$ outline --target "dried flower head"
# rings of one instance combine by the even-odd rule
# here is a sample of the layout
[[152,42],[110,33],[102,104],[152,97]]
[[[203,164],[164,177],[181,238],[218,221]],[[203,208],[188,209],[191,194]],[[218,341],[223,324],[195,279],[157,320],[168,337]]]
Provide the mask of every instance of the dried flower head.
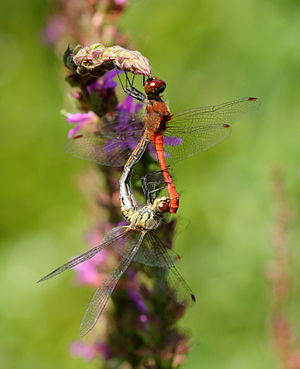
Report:
[[137,74],[143,74],[150,77],[151,71],[151,67],[147,58],[144,57],[140,52],[126,49],[117,45],[109,47],[105,47],[101,43],[97,43],[90,46],[82,47],[79,44],[73,51],[73,61],[76,68],[76,72],[81,75],[101,76],[105,72],[116,68],[120,70]]

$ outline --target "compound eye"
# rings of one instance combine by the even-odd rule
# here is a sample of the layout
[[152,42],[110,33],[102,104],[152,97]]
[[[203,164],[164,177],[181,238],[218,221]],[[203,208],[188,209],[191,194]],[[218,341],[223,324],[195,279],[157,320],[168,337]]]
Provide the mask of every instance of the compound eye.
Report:
[[155,77],[152,77],[148,78],[144,86],[145,93],[148,95],[153,94],[158,95],[165,91],[166,85],[166,83],[162,80],[159,79]]
[[155,78],[152,78],[151,82],[150,80],[149,82],[149,86],[153,89],[155,89],[159,87],[160,85],[160,81]]
[[161,205],[160,203],[158,207],[161,212],[169,212],[170,209],[169,204],[169,203],[165,201],[161,203]]
[[156,79],[155,77],[149,77],[146,81],[144,87],[145,88],[146,87],[150,87],[150,84],[154,82],[152,81]]

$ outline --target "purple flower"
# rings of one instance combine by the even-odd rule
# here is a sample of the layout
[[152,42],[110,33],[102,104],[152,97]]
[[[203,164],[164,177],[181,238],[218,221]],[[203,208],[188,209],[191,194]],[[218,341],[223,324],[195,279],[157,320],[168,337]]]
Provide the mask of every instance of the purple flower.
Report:
[[124,219],[122,220],[119,222],[118,222],[117,226],[127,226],[128,224],[128,222]]
[[136,134],[133,130],[137,128],[141,128],[142,123],[139,123],[138,119],[134,119],[134,126],[131,118],[131,114],[136,115],[142,107],[142,104],[138,103],[131,96],[127,96],[122,102],[117,105],[115,111],[116,111],[115,116],[118,121],[118,124],[116,128],[116,132],[120,134],[126,133],[126,138],[123,142],[117,141],[113,139],[108,140],[106,146],[106,152],[111,155],[115,150],[121,152],[125,151],[127,147],[132,151],[135,149],[140,139],[140,134]]
[[131,299],[133,301],[140,312],[145,313],[149,310],[148,309],[141,295],[136,289],[135,287],[129,287],[127,291],[129,296]]
[[101,223],[97,226],[98,227],[92,229],[86,233],[85,238],[85,239],[91,247],[94,247],[100,244],[103,240],[104,235],[109,232],[112,228],[113,227],[111,223],[106,221]]
[[96,347],[87,343],[75,341],[70,346],[69,350],[71,354],[75,357],[80,357],[87,361],[89,361],[93,359],[96,356],[97,352]]
[[[119,124],[116,130],[121,133],[122,132],[132,132],[133,134],[134,129],[139,127],[139,125],[141,129],[142,122],[139,123],[138,118],[133,125],[130,119],[130,114],[137,115],[143,105],[136,102],[134,98],[127,96],[122,102],[117,105],[116,111],[119,111],[118,120],[119,118]],[[113,145],[113,140],[109,140],[107,143],[107,147],[108,153],[112,152],[116,149],[120,148],[120,152],[126,149],[126,145],[132,152],[136,147],[140,138],[138,135],[131,135],[133,136],[128,135],[126,143],[120,144],[120,142],[116,143],[116,145]],[[182,144],[182,138],[178,137],[164,137],[164,145],[172,146],[177,146]],[[148,149],[156,161],[157,159],[157,154],[155,149],[153,145],[149,145]],[[171,156],[166,147],[165,154],[165,158],[169,158]]]
[[66,31],[65,20],[64,22],[63,16],[59,15],[55,15],[57,16],[53,16],[50,20],[48,24],[45,28],[43,34],[43,41],[47,44],[53,44],[57,43],[58,40],[62,38],[63,35]]
[[98,353],[99,353],[103,356],[105,360],[112,358],[112,355],[110,350],[108,346],[102,342],[96,342],[95,345],[95,347]]
[[69,131],[68,136],[69,139],[73,137],[81,128],[87,124],[96,122],[98,119],[95,113],[91,111],[87,112],[89,113],[77,113],[73,114],[69,113],[66,113],[66,119],[68,123],[72,124],[76,124],[76,126]]
[[116,87],[117,87],[117,82],[116,82],[112,79],[114,78],[119,74],[123,72],[115,69],[114,69],[105,74],[103,78],[103,83],[102,81],[101,88],[104,89],[112,89]]
[[75,341],[70,345],[69,350],[71,354],[75,357],[80,357],[87,361],[89,361],[96,357],[100,355],[104,357],[105,361],[111,358],[111,353],[107,345],[101,342],[96,342],[95,344],[91,344],[84,342]]
[[133,114],[137,114],[142,107],[143,106],[141,103],[137,103],[135,99],[128,95],[127,95],[125,99],[117,105],[116,110],[123,112],[121,111],[124,111]]
[[113,139],[111,139],[106,142],[105,150],[108,155],[112,155],[115,151],[118,152],[118,151],[122,152],[126,150],[127,146],[128,146],[126,142],[122,142],[116,141]]
[[177,146],[182,144],[182,138],[178,137],[174,137],[170,136],[168,137],[164,137],[164,144],[166,145],[173,146]]
[[122,71],[114,69],[105,74],[101,79],[97,79],[96,81],[91,84],[87,86],[88,93],[90,94],[93,92],[97,93],[101,95],[101,91],[103,93],[104,90],[109,89],[113,89],[117,87],[117,82],[113,80],[117,75],[118,74],[122,73]]
[[148,319],[148,318],[145,314],[141,314],[139,317],[140,322],[144,323],[143,324],[147,323]]
[[136,277],[137,274],[135,270],[133,269],[127,269],[126,274],[127,275],[129,279],[133,281]]
[[[171,155],[168,151],[168,149],[165,145],[170,146],[178,146],[182,144],[182,138],[178,137],[171,136],[169,137],[164,137],[164,154],[165,159],[170,158],[171,156]],[[157,157],[157,154],[156,155]]]
[[118,5],[125,5],[126,4],[126,0],[114,0],[115,4]]

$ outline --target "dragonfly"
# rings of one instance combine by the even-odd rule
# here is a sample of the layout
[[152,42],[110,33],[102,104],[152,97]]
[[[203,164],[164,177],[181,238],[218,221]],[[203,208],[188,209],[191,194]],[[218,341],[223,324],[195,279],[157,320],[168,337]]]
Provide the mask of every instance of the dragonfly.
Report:
[[174,294],[177,302],[184,305],[196,302],[195,296],[186,282],[177,269],[175,265],[180,258],[173,250],[167,248],[160,239],[157,234],[157,230],[160,226],[169,210],[170,200],[167,196],[162,196],[157,198],[151,203],[144,206],[136,210],[124,208],[123,215],[130,225],[116,227],[106,234],[102,243],[82,254],[76,257],[50,273],[37,282],[43,282],[62,273],[91,258],[103,250],[109,247],[113,248],[121,257],[119,262],[113,270],[104,280],[95,292],[90,302],[81,322],[79,332],[79,336],[84,336],[94,327],[105,307],[119,280],[130,265],[132,261],[135,261],[163,271],[164,284],[170,288]]
[[[167,166],[189,157],[206,150],[222,141],[231,134],[231,125],[243,115],[256,109],[259,104],[259,99],[255,97],[243,98],[216,105],[191,109],[171,114],[167,105],[162,99],[162,95],[166,88],[166,83],[162,80],[155,77],[148,78],[144,84],[144,94],[134,87],[134,77],[127,83],[128,78],[126,73],[126,87],[121,83],[122,87],[126,94],[144,103],[145,109],[142,117],[136,114],[121,112],[110,113],[102,119],[102,124],[98,133],[92,135],[88,134],[81,134],[68,141],[65,146],[65,150],[80,158],[90,160],[103,165],[118,166],[125,165],[120,180],[120,186],[127,187],[127,192],[122,200],[129,206],[129,202],[134,200],[129,199],[130,189],[130,175],[136,163],[140,160],[149,144],[153,144],[157,158],[161,168],[170,200],[169,213],[176,213],[179,206],[179,197]],[[136,142],[133,151],[128,143]]]

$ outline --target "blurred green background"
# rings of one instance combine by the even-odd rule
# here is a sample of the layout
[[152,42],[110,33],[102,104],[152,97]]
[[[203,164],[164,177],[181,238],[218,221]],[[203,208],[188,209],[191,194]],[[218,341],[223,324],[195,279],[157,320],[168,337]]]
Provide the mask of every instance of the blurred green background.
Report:
[[[290,201],[294,214],[294,223],[291,232],[292,267],[295,278],[293,297],[289,307],[290,317],[300,335],[299,312],[300,308],[299,267],[299,215],[300,63],[300,3],[295,0],[278,1],[257,0],[237,1],[195,0],[181,1],[140,0],[126,12],[121,24],[142,53],[150,59],[155,74],[167,81],[167,97],[172,111],[224,102],[238,97],[257,96],[262,99],[261,108],[236,125],[230,138],[211,150],[176,166],[176,184],[181,193],[180,217],[190,223],[177,237],[176,248],[183,256],[181,271],[197,296],[198,304],[188,311],[180,324],[191,334],[193,341],[192,350],[183,368],[214,368],[233,369],[274,368],[279,366],[269,338],[268,324],[269,298],[268,284],[264,276],[265,266],[273,255],[269,237],[273,216],[274,203],[271,192],[270,173],[272,167],[279,166],[283,168]],[[0,49],[1,174],[0,310],[0,368],[89,368],[97,365],[72,358],[68,352],[68,344],[76,338],[80,320],[91,295],[89,288],[73,289],[70,284],[72,273],[42,286],[35,282],[53,267],[59,265],[85,247],[82,236],[88,225],[84,199],[75,186],[75,179],[87,164],[68,155],[62,149],[68,128],[59,112],[64,106],[64,83],[60,62],[49,48],[42,46],[41,35],[49,5],[38,0],[4,2],[1,6]]]

